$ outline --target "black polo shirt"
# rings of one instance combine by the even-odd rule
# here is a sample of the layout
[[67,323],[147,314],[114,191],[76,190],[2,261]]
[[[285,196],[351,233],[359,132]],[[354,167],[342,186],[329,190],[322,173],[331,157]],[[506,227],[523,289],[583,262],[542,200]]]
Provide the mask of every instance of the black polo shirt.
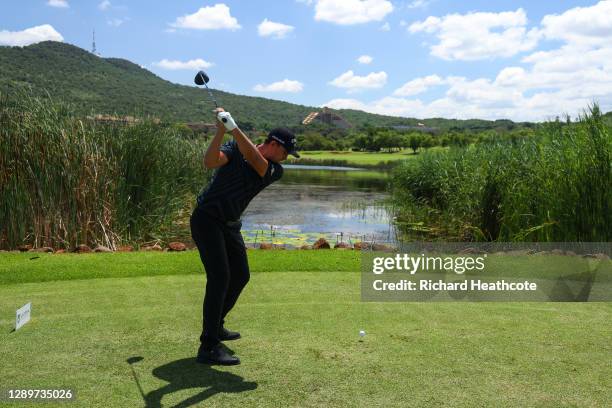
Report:
[[279,164],[268,160],[268,169],[262,178],[242,155],[235,140],[231,140],[221,146],[220,150],[226,155],[229,161],[217,169],[210,184],[200,194],[197,199],[198,207],[208,214],[222,221],[237,221],[252,199],[267,186],[281,178],[283,173],[283,167]]

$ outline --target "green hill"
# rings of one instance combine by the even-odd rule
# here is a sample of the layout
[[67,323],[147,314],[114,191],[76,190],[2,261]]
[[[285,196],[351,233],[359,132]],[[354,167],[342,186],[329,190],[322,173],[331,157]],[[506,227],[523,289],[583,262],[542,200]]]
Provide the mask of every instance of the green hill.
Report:
[[[94,113],[142,116],[148,115],[172,122],[195,122],[204,120],[203,112],[211,109],[212,105],[204,91],[194,87],[174,84],[127,60],[114,58],[102,58],[70,44],[47,41],[25,47],[0,47],[0,90],[9,92],[27,86],[36,94],[49,93],[52,97],[73,103],[77,112],[84,115]],[[244,128],[246,124],[259,129],[268,129],[273,126],[298,126],[306,115],[317,108],[263,98],[239,95],[215,90],[216,97],[238,118]],[[502,121],[430,119],[420,120],[379,115],[353,110],[337,110],[339,114],[356,126],[367,124],[374,126],[415,126],[419,121],[429,127],[444,129],[509,129],[520,125],[506,120]]]
[[[0,47],[0,89],[15,89],[20,86],[30,86],[36,95],[48,91],[53,97],[73,103],[81,114],[101,113],[125,115],[149,115],[173,122],[183,122],[202,121],[204,112],[211,109],[212,105],[204,91],[198,88],[174,84],[127,60],[112,58],[101,58],[72,45],[56,42],[44,42],[25,47]],[[264,117],[271,122],[294,123],[300,121],[312,108],[262,98],[244,97],[215,90],[216,96],[244,122],[249,121],[262,124]]]

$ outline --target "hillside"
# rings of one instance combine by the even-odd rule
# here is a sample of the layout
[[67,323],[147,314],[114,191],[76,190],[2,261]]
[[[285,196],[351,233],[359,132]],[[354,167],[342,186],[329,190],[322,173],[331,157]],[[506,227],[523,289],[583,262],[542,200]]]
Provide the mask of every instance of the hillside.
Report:
[[[127,60],[114,58],[101,58],[70,44],[47,41],[25,47],[0,47],[0,90],[10,92],[23,87],[30,87],[36,95],[48,92],[51,96],[74,104],[78,113],[85,115],[95,113],[142,116],[149,115],[173,122],[194,122],[203,120],[203,113],[213,107],[204,91],[195,87],[174,84]],[[273,126],[297,126],[305,116],[315,108],[264,98],[245,96],[214,90],[216,97],[226,107],[233,112],[243,126],[248,124],[260,129],[268,129]],[[420,122],[427,126],[445,129],[508,129],[518,125],[508,120],[501,121],[429,119],[421,120],[378,115],[354,110],[337,110],[339,114],[356,126],[367,124],[374,126],[415,125]]]
[[[101,58],[72,45],[55,42],[45,42],[25,47],[0,47],[0,89],[13,89],[17,86],[31,86],[35,93],[49,92],[53,97],[74,103],[81,114],[104,113],[127,115],[151,115],[165,120],[179,122],[202,121],[202,112],[212,109],[212,105],[204,91],[198,88],[173,84],[126,60],[113,58]],[[283,102],[235,95],[216,90],[215,95],[244,122],[249,121],[261,123],[264,116],[274,123],[278,121],[293,123],[301,119],[312,109]]]

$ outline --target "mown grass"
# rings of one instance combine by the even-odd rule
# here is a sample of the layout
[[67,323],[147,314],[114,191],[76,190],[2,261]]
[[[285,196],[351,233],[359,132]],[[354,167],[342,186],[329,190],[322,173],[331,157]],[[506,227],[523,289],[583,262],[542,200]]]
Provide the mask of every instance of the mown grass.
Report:
[[467,148],[454,148],[446,152],[426,152],[414,160],[403,162],[392,175],[394,200],[399,211],[398,218],[400,226],[408,238],[482,241],[607,242],[612,238],[612,132],[603,122],[599,109],[596,105],[577,122],[564,124],[557,122],[543,124],[537,129],[535,137],[527,137],[509,141],[496,141],[471,146]]
[[[242,331],[243,339],[226,343],[243,361],[236,367],[210,367],[194,363],[201,326],[201,305],[205,282],[203,274],[136,276],[143,270],[154,271],[186,257],[195,272],[199,261],[189,254],[130,254],[120,262],[125,278],[87,279],[86,275],[74,280],[0,285],[0,366],[3,388],[73,388],[77,400],[68,404],[81,407],[128,407],[145,405],[134,376],[142,388],[148,406],[201,406],[313,407],[376,406],[409,407],[436,406],[462,407],[485,406],[566,406],[604,407],[612,398],[609,329],[612,307],[609,303],[360,303],[358,270],[330,270],[287,272],[282,270],[290,264],[318,268],[326,264],[331,252],[275,252],[276,264],[269,258],[267,272],[254,271],[250,282],[228,320],[228,327]],[[32,320],[17,332],[11,332],[15,309],[28,301],[32,301]],[[58,275],[78,258],[48,256],[59,261],[39,270],[42,274]],[[106,258],[82,257],[81,269],[93,272],[101,259],[112,265],[110,254]],[[127,360],[133,357],[142,357],[132,370]],[[362,339],[357,335],[362,328],[368,334]],[[22,406],[39,406],[39,402],[18,404]],[[317,255],[307,263],[300,257]]]
[[[418,157],[420,153],[414,154],[412,150],[407,149],[397,152],[366,152],[344,151],[308,151],[300,152],[301,158],[299,159],[293,158],[288,161],[294,164],[311,164],[326,165],[349,166],[358,166],[370,168],[387,168],[392,167],[400,161]],[[428,150],[436,151],[445,150],[445,148],[435,147]]]
[[[74,254],[0,253],[0,285],[35,282],[74,280],[80,279],[192,274],[204,273],[197,249],[183,252],[152,252]],[[312,271],[354,271],[359,269],[360,251],[344,250],[323,250],[325,262],[320,262],[323,256],[317,251],[247,250],[251,272],[285,271],[289,272]]]
[[154,123],[145,119],[131,125],[115,124],[102,124],[75,115],[70,106],[57,102],[50,98],[36,98],[25,93],[9,96],[0,94],[0,240],[0,248],[14,248],[22,244],[68,248],[81,244],[104,245],[113,248],[122,243],[162,238],[182,210],[195,199],[195,195],[206,182],[208,175],[203,169],[201,158],[205,147],[201,141],[190,141],[183,138],[175,128]]

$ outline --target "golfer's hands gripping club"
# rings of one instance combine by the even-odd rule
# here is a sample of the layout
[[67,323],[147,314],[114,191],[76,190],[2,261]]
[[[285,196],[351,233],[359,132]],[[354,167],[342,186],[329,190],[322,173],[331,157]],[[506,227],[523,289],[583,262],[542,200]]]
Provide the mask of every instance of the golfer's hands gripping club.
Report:
[[223,110],[223,108],[219,108],[215,110],[217,119],[220,123],[221,122],[227,131],[231,131],[238,127],[237,126],[235,122],[230,113]]

